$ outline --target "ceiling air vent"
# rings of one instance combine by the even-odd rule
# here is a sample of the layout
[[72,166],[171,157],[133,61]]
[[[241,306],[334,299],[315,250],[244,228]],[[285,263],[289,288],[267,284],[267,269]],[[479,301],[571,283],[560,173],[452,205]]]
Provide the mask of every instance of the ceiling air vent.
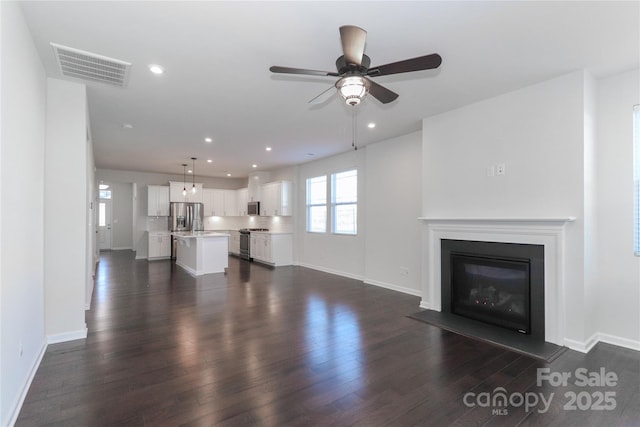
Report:
[[50,44],[53,48],[58,65],[63,76],[71,77],[96,82],[100,82],[121,87],[126,87],[128,80],[131,63],[76,49],[52,43]]

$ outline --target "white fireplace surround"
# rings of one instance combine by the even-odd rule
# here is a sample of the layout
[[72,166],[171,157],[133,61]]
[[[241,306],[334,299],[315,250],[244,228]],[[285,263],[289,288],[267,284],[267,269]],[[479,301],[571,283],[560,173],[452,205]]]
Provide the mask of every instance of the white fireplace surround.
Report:
[[442,218],[420,217],[424,225],[422,234],[423,254],[426,254],[426,262],[422,264],[423,296],[420,307],[441,312],[441,239],[544,245],[545,324],[545,341],[559,345],[564,345],[565,329],[565,320],[563,314],[565,310],[565,224],[574,221],[576,217],[542,218]]

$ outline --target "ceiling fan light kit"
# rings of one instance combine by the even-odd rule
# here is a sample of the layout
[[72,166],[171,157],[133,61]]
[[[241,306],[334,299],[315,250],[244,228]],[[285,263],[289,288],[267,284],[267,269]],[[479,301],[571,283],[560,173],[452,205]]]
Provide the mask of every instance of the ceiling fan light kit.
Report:
[[337,81],[335,85],[339,93],[348,105],[355,106],[359,104],[361,100],[365,97],[369,90],[370,84],[368,80],[360,76],[346,76]]

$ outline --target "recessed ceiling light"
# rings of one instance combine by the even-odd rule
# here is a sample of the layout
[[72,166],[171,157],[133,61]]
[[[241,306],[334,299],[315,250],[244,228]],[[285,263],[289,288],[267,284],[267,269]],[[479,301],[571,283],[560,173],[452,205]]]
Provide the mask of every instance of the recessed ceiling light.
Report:
[[372,122],[368,124],[368,128],[372,129],[376,127],[376,124]]
[[257,168],[257,164],[253,164],[252,166],[253,168]]
[[99,187],[100,190],[104,190],[109,188],[109,185],[107,184],[100,184]]
[[188,170],[188,171],[186,172],[190,174],[194,172],[192,170]]
[[208,163],[212,163],[212,159],[208,159],[207,161]]
[[205,140],[206,143],[210,143],[212,142],[212,138],[208,137],[206,137]]
[[231,173],[227,173],[226,175],[227,177],[231,177]]
[[122,126],[123,129],[132,129],[133,127],[133,125],[128,123],[124,123]]
[[164,73],[164,69],[162,66],[155,64],[150,64],[149,67],[149,69],[152,73],[157,74],[162,74]]
[[266,147],[266,151],[272,151],[272,148],[270,147]]

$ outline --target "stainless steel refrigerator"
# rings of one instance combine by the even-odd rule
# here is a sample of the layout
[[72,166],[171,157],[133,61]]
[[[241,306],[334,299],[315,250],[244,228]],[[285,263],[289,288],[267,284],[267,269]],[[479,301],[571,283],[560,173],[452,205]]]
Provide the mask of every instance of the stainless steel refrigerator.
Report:
[[[172,232],[202,231],[203,229],[204,207],[202,203],[192,203],[174,202],[170,204],[170,210],[169,225]],[[172,237],[171,254],[171,258],[176,258],[176,239]]]

